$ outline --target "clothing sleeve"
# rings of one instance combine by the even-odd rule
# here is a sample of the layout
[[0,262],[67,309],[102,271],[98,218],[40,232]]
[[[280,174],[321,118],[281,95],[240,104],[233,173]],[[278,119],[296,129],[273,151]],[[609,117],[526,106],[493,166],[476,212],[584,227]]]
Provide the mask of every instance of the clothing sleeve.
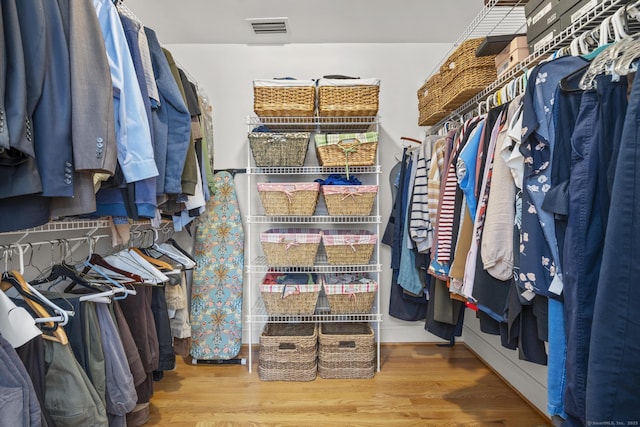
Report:
[[116,8],[110,0],[93,0],[105,43],[111,73],[114,97],[114,110],[118,158],[125,180],[129,183],[157,176],[158,170],[155,162],[150,130],[145,110],[144,103],[132,60],[123,29]]
[[432,139],[426,138],[421,147],[418,157],[416,169],[416,173],[413,190],[413,196],[411,208],[410,225],[409,233],[411,238],[415,243],[419,253],[426,253],[430,250],[433,240],[433,229],[429,215],[428,202],[428,174],[431,163]]
[[515,195],[516,189],[509,167],[500,153],[507,134],[506,125],[498,136],[495,150],[491,186],[488,199],[483,234],[492,238],[482,239],[481,244],[481,255],[484,268],[490,275],[499,280],[509,280],[513,275],[514,260],[513,249],[515,214]]

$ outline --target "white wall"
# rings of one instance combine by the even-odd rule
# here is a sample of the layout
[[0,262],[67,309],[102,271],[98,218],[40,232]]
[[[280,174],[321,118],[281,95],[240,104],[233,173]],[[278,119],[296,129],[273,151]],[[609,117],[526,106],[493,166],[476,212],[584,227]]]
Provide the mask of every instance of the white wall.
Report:
[[[206,90],[214,106],[215,168],[232,168],[245,167],[247,160],[246,118],[252,111],[252,79],[291,76],[302,79],[318,78],[328,73],[381,78],[380,107],[379,112],[381,119],[379,151],[383,174],[380,178],[380,211],[384,229],[391,207],[391,196],[387,176],[401,151],[400,136],[422,138],[424,131],[416,125],[418,117],[416,91],[451,46],[442,44],[306,44],[302,45],[264,46],[230,45],[167,45],[178,61]],[[518,360],[516,352],[502,348],[498,338],[480,332],[477,320],[467,312],[462,340],[544,413],[546,404],[546,368]],[[381,276],[381,311],[384,315],[381,327],[381,342],[424,342],[441,340],[425,331],[423,322],[405,322],[387,316],[391,276],[389,248],[381,245],[381,259],[383,270]],[[245,213],[248,199],[246,177],[238,175],[236,179],[241,207]],[[245,300],[245,314],[251,303]],[[257,332],[251,341],[257,343]],[[245,333],[245,343],[249,336]]]
[[[391,208],[391,194],[388,182],[388,173],[396,162],[394,157],[401,154],[400,136],[420,138],[425,134],[417,124],[418,115],[416,91],[449,49],[449,44],[329,44],[281,45],[192,45],[166,45],[183,68],[204,87],[214,107],[214,154],[215,168],[241,168],[246,166],[248,145],[246,118],[253,111],[253,79],[291,76],[302,79],[318,78],[328,74],[340,74],[364,77],[375,77],[381,79],[380,103],[379,114],[381,118],[379,151],[382,168],[379,197],[382,220],[381,229],[385,227]],[[382,273],[381,278],[381,311],[384,315],[381,331],[381,342],[419,342],[440,340],[424,331],[424,322],[404,322],[387,316],[391,275],[389,250],[384,244],[381,248]],[[237,174],[236,184],[243,213],[247,212],[247,191],[246,177]],[[245,310],[249,309],[251,302],[245,299]]]

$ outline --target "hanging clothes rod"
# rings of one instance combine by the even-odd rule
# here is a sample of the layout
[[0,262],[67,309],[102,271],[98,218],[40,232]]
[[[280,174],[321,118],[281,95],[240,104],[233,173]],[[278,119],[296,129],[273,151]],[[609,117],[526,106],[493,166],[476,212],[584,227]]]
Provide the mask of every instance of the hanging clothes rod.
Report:
[[236,173],[246,173],[248,169],[244,168],[226,168],[224,169],[214,169],[213,171],[214,173],[223,172],[223,171],[231,173],[234,177]]

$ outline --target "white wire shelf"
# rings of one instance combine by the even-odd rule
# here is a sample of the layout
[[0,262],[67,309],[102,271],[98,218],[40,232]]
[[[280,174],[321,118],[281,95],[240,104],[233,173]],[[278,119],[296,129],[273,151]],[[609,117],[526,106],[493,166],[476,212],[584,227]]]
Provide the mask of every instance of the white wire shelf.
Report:
[[446,122],[459,121],[467,114],[477,109],[479,104],[485,101],[489,95],[492,95],[516,77],[521,75],[533,66],[545,58],[551,53],[562,47],[568,46],[573,39],[582,33],[593,29],[607,17],[614,13],[625,4],[625,0],[603,0],[569,27],[565,28],[562,32],[535,51],[519,63],[501,75],[493,82],[484,89],[430,128],[437,132]]
[[325,215],[303,216],[278,216],[256,215],[251,215],[247,217],[247,222],[252,223],[261,223],[259,224],[270,223],[276,224],[283,223],[310,223],[333,224],[356,224],[360,223],[373,224],[377,224],[381,223],[381,216],[333,216]]
[[382,315],[377,313],[374,306],[371,313],[339,314],[331,314],[328,301],[325,295],[320,294],[313,314],[303,315],[275,315],[267,313],[262,298],[257,299],[252,310],[252,314],[247,315],[246,319],[248,323],[305,323],[328,322],[382,322]]
[[250,133],[255,127],[264,126],[273,132],[300,131],[335,132],[365,132],[376,128],[380,121],[380,116],[329,117],[259,117],[251,115],[247,120]]
[[[334,167],[312,166],[304,166],[300,167],[251,167],[247,168],[247,174],[260,175],[290,175],[297,174],[308,175],[331,174],[342,174],[346,173],[346,167]],[[349,167],[349,174],[377,174],[381,173],[381,168],[378,164],[377,166],[353,166]]]
[[376,263],[360,265],[339,265],[329,264],[324,254],[319,254],[317,258],[317,263],[312,266],[268,266],[266,257],[262,256],[257,257],[254,262],[245,266],[246,273],[289,272],[314,273],[327,273],[350,272],[381,272],[381,264]]
[[47,223],[40,226],[27,229],[12,231],[8,231],[1,234],[20,234],[29,233],[52,232],[62,231],[83,230],[89,230],[99,228],[105,228],[110,226],[110,223],[108,219],[97,219],[93,220],[75,219],[66,219],[62,220],[58,220]]
[[468,39],[497,35],[517,34],[526,32],[526,19],[524,10],[524,6],[528,0],[514,0],[510,6],[497,6],[499,0],[490,0],[460,35],[452,47],[437,65],[429,76],[435,73],[462,42]]

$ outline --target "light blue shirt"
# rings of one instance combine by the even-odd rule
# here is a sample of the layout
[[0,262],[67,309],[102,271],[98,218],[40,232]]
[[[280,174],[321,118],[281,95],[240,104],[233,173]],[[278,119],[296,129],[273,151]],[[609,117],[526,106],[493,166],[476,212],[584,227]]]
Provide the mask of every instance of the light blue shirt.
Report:
[[473,130],[466,144],[462,149],[458,158],[456,169],[459,186],[466,198],[468,208],[470,213],[471,219],[475,221],[477,209],[477,201],[475,193],[476,183],[476,169],[479,147],[485,123],[483,119]]
[[118,160],[126,181],[129,183],[157,176],[158,170],[155,162],[150,130],[145,110],[144,103],[132,60],[123,29],[116,7],[111,0],[93,0],[99,22],[101,27],[110,68],[114,95],[114,111]]

